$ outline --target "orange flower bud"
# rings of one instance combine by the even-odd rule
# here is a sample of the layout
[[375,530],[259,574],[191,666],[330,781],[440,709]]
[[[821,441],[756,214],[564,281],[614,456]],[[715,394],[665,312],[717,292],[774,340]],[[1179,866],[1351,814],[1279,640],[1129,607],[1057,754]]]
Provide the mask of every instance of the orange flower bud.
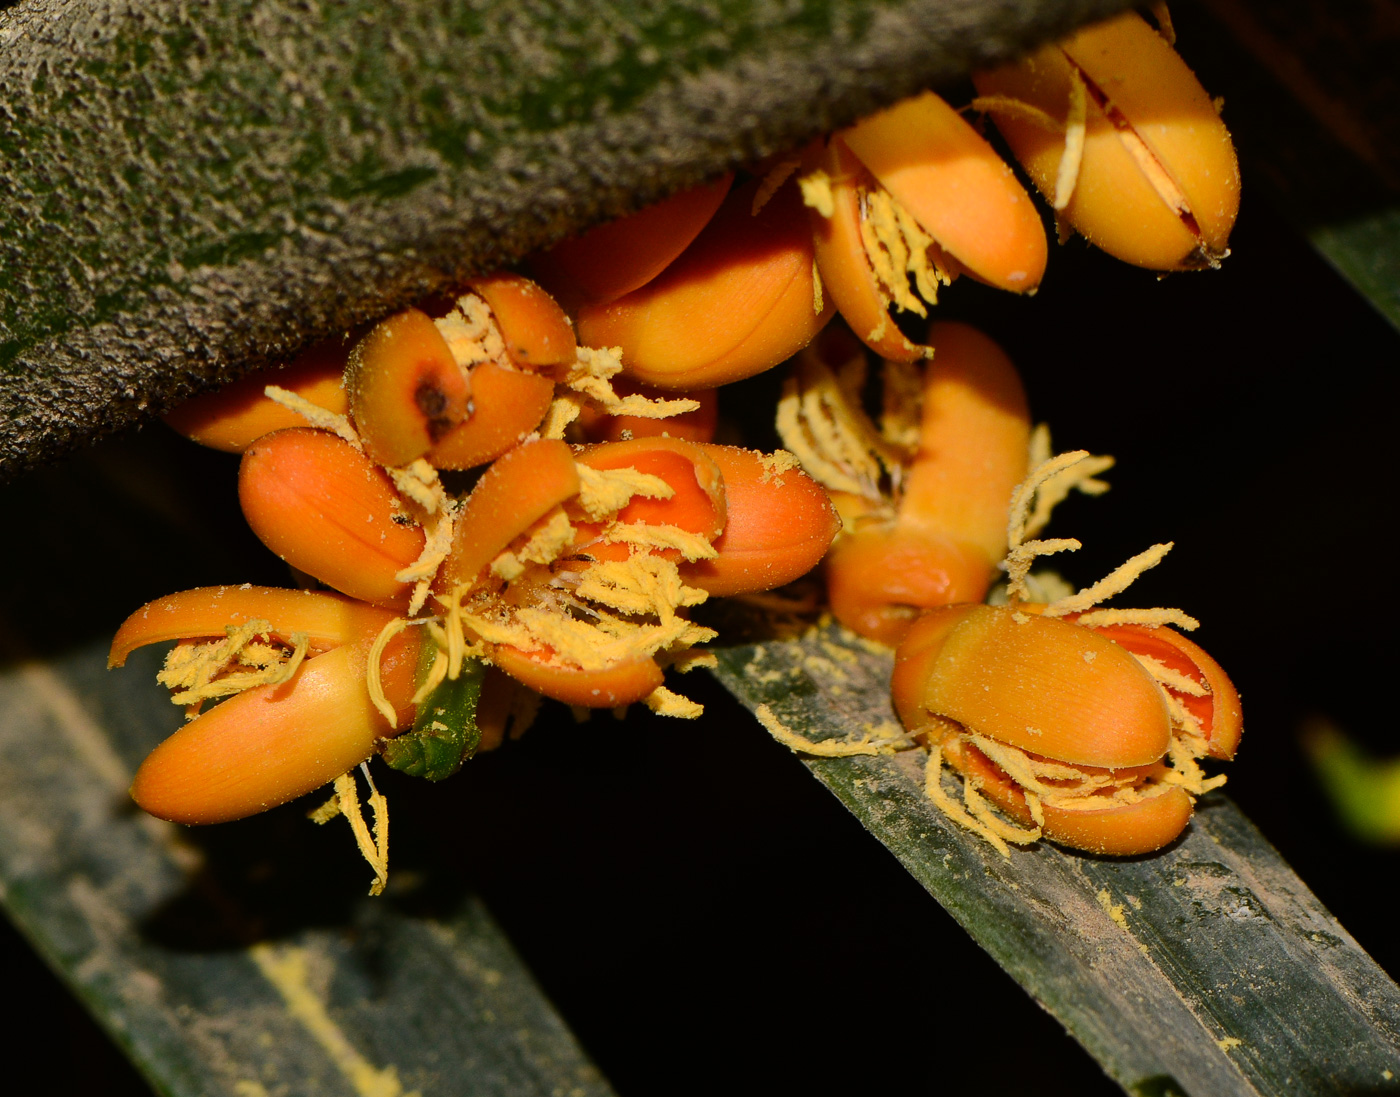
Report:
[[[882,357],[908,363],[924,356],[924,348],[912,343],[889,317],[890,300],[877,282],[861,233],[861,192],[872,190],[879,185],[841,140],[833,138],[819,160],[819,168],[826,173],[831,205],[829,212],[810,207],[808,216],[813,228],[815,255],[824,294],[829,294],[838,311],[863,342]],[[898,277],[907,279],[907,271],[899,270]]]
[[[1005,555],[1007,510],[1013,488],[1027,475],[1030,418],[1021,378],[1008,356],[991,338],[966,324],[942,321],[931,324],[928,339],[937,355],[925,373],[919,448],[909,469],[899,512],[899,524],[936,531],[980,550],[986,557],[986,582],[988,586],[996,564]],[[982,600],[986,585],[968,600]]]
[[831,307],[816,311],[812,236],[796,189],[784,187],[755,215],[751,212],[758,181],[732,191],[714,217],[685,252],[655,280],[610,304],[583,306],[578,315],[579,339],[588,346],[620,346],[626,373],[641,381],[667,390],[711,387],[750,376],[780,363],[809,342],[831,316]]
[[558,303],[537,284],[522,276],[507,272],[498,272],[490,275],[469,279],[466,286],[487,302],[499,329],[509,358],[520,369],[537,371],[556,366],[572,367],[576,359],[577,343],[572,325]]
[[684,191],[639,212],[599,226],[534,257],[529,265],[546,287],[572,307],[585,304],[605,304],[650,283],[684,251],[714,215],[732,185],[733,173],[728,173],[714,182]]
[[987,336],[962,323],[938,322],[930,326],[929,343],[937,349],[934,361],[925,367],[918,448],[903,475],[903,491],[892,516],[866,504],[834,544],[825,566],[831,608],[838,620],[861,635],[888,644],[896,644],[920,610],[943,604],[980,601],[987,593],[1006,548],[1007,511],[1012,491],[1027,471],[1030,424],[1024,391],[1018,373],[1003,351]]
[[[1045,46],[1019,61],[972,76],[981,95],[999,97],[987,106],[1004,136],[1042,194],[1052,202],[1065,201],[1060,215],[1090,242],[1126,262],[1156,270],[1188,269],[1214,264],[1228,251],[1228,237],[1238,210],[1240,179],[1232,141],[1211,99],[1176,52],[1139,16],[1130,12],[1083,29],[1057,44]],[[1077,94],[1084,98],[1083,154],[1068,197],[1057,197],[1072,105]],[[1029,118],[1012,100],[1044,113],[1060,132]]]
[[1040,615],[1046,607],[961,605],[932,609],[916,622],[897,651],[891,692],[897,713],[911,731],[922,732],[943,759],[963,774],[970,787],[1024,827],[1036,822],[1046,836],[1059,843],[1104,854],[1129,855],[1159,849],[1180,834],[1191,816],[1193,797],[1224,779],[1205,780],[1194,760],[1206,754],[1229,758],[1239,738],[1239,695],[1214,660],[1171,629],[1127,624],[1084,627],[1069,620]]
[[288,390],[316,405],[337,414],[345,414],[349,405],[342,378],[351,343],[347,337],[332,337],[305,350],[286,367],[259,371],[211,393],[195,396],[164,416],[166,423],[176,431],[207,447],[239,454],[258,438],[277,430],[306,425],[302,416],[267,397],[263,389],[272,384]]
[[466,375],[456,363],[446,341],[426,313],[412,307],[378,323],[352,351],[346,373],[346,386],[350,395],[350,411],[368,456],[378,464],[393,467],[405,466],[425,454],[466,416],[471,393]]
[[367,602],[396,607],[406,604],[412,587],[395,579],[395,575],[415,562],[426,543],[423,532],[403,511],[392,483],[384,471],[342,439],[325,431],[297,428],[265,436],[246,449],[239,472],[239,497],[245,518],[256,535],[279,557],[337,590]]
[[290,681],[279,685],[260,686],[236,695],[195,718],[156,748],[138,770],[130,792],[140,807],[159,818],[190,824],[227,822],[261,812],[321,787],[371,756],[377,739],[403,731],[411,722],[414,679],[420,641],[417,628],[398,635],[386,648],[381,661],[381,682],[398,718],[391,727],[371,702],[365,683],[369,642],[341,646],[306,661]]
[[565,443],[555,440],[538,440],[513,449],[490,466],[473,489],[455,523],[453,546],[437,577],[435,588],[442,593],[449,593],[461,585],[471,586],[496,556],[534,522],[579,491],[579,479],[571,451]]
[[1047,246],[1038,211],[1014,174],[989,145],[951,106],[931,92],[925,92],[861,121],[837,135],[892,196],[969,273],[988,284],[1016,292],[1033,292],[1039,284],[1046,264]]

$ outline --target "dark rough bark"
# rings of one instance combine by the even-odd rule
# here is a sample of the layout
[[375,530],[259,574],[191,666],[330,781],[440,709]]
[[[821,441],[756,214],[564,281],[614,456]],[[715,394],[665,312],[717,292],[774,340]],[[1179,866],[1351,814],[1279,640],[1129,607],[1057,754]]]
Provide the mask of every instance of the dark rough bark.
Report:
[[37,0],[0,9],[0,478],[6,478],[217,384],[475,271],[511,262],[538,245],[754,158],[792,146],[880,106],[1124,5],[1121,0],[597,0],[593,3],[535,0],[219,0],[210,4],[180,0]]

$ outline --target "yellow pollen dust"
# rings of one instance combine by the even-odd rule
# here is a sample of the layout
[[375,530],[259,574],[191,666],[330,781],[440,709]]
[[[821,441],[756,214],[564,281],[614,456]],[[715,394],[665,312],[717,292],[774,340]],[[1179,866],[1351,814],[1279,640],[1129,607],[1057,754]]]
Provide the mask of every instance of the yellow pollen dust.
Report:
[[[867,259],[884,295],[897,308],[923,316],[928,315],[924,302],[936,305],[939,286],[950,284],[951,276],[939,259],[940,250],[934,240],[910,214],[884,188],[861,189],[860,233]],[[914,279],[917,295],[908,288],[911,275]]]
[[830,177],[824,171],[818,170],[798,178],[798,183],[804,204],[825,218],[831,218],[835,210],[835,206]]
[[776,427],[786,449],[796,456],[807,473],[830,490],[848,492],[878,502],[882,500],[879,484],[883,474],[901,466],[902,452],[883,437],[859,403],[859,389],[863,379],[863,356],[856,358],[838,375],[810,346],[800,353],[795,370],[786,381],[777,411]]
[[677,694],[663,686],[659,686],[644,698],[643,702],[654,712],[660,715],[683,719],[695,719],[703,714],[703,706],[681,695]]
[[593,348],[580,346],[577,351],[576,363],[558,383],[609,415],[630,415],[644,418],[661,419],[699,409],[700,402],[691,398],[650,398],[637,394],[621,396],[613,389],[612,380],[623,368],[619,348]]
[[459,298],[454,309],[434,323],[446,342],[458,366],[465,369],[489,362],[513,368],[504,345],[504,341],[486,302],[476,294],[468,293]]
[[570,547],[576,532],[562,508],[556,508],[535,524],[528,533],[529,539],[519,552],[503,551],[490,565],[490,573],[509,582],[523,574],[528,564],[549,565]]
[[578,503],[590,519],[597,521],[619,512],[636,495],[656,499],[670,499],[676,491],[661,477],[641,472],[631,467],[612,470],[597,470],[581,463],[576,466],[580,481]]
[[[172,649],[156,679],[172,691],[172,703],[194,707],[207,700],[230,696],[258,686],[279,684],[288,680],[297,672],[309,649],[309,638],[304,632],[292,633],[290,649],[254,642],[257,636],[269,637],[273,629],[267,620],[255,619],[239,625],[228,625],[224,640],[200,644],[182,643]],[[237,670],[238,667],[253,667],[249,670]]]
[[[663,663],[677,661],[688,648],[713,638],[715,631],[687,620],[683,611],[706,600],[706,592],[685,585],[676,560],[704,560],[717,555],[710,537],[670,525],[618,522],[617,515],[636,497],[666,500],[676,492],[664,478],[629,467],[601,470],[577,463],[581,491],[516,538],[489,564],[494,583],[467,582],[441,601],[444,611],[438,646],[446,649],[447,677],[454,677],[468,650],[467,637],[476,642],[470,651],[489,660],[498,647],[529,653],[547,665],[597,672],[651,658]],[[658,712],[691,718],[700,708],[665,692],[653,697]],[[595,539],[580,543],[580,521],[603,523]],[[601,549],[607,545],[627,545],[622,559],[596,559],[590,546],[598,546],[597,555],[618,555]]]
[[785,449],[779,449],[770,454],[760,454],[759,463],[763,470],[761,477],[761,482],[766,483],[772,482],[779,486],[783,484],[783,473],[800,468],[801,464],[797,456]]
[[718,552],[704,535],[669,525],[634,523],[618,523],[610,527],[602,539],[606,542],[624,543],[637,547],[656,550],[675,549],[687,561],[694,561],[717,558]]

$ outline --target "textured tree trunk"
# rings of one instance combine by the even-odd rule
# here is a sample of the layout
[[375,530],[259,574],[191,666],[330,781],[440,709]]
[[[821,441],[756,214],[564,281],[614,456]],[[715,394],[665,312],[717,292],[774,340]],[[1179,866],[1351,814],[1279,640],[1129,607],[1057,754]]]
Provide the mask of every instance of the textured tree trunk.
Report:
[[140,0],[31,0],[0,10],[0,478],[6,478],[253,368],[284,359],[307,342],[393,309],[469,273],[514,261],[534,247],[763,155],[791,147],[881,105],[1123,6],[1122,0],[594,0],[336,0]]

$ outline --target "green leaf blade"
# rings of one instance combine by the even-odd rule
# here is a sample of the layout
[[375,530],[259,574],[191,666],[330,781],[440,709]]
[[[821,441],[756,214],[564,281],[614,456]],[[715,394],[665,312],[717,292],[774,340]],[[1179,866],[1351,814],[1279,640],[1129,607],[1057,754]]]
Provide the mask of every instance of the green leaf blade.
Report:
[[459,677],[445,679],[420,703],[411,731],[385,742],[383,757],[389,766],[404,773],[436,782],[454,775],[476,752],[482,735],[475,719],[485,670],[481,659],[464,660]]

